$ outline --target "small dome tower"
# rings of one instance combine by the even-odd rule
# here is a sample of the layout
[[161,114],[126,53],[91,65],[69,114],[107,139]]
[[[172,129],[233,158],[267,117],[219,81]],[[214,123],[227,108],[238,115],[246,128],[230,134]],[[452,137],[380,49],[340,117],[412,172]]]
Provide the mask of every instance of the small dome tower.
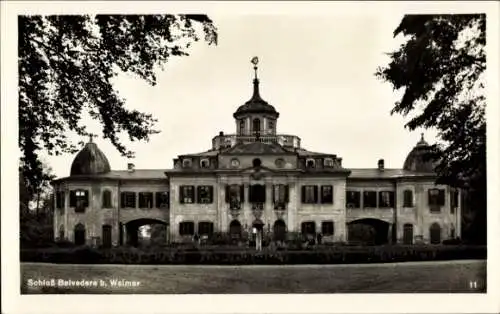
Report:
[[276,135],[276,124],[279,114],[274,107],[261,98],[259,90],[259,80],[257,76],[257,70],[258,58],[254,57],[251,61],[254,65],[255,76],[253,82],[253,95],[251,99],[237,109],[233,116],[236,120],[237,128],[237,135]]
[[92,136],[90,136],[89,142],[85,145],[83,149],[77,154],[73,161],[70,174],[71,176],[78,175],[89,175],[100,174],[110,172],[110,167],[109,162],[105,155],[92,140]]
[[434,172],[434,164],[432,160],[428,160],[428,158],[425,158],[425,155],[430,152],[430,145],[425,141],[423,132],[421,134],[421,139],[416,145],[410,152],[405,160],[403,167],[404,171],[405,170],[420,172]]

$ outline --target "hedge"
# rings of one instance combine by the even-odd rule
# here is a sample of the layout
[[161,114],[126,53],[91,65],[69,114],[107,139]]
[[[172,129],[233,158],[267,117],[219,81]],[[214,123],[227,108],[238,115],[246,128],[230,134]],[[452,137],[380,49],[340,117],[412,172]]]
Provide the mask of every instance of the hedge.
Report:
[[441,246],[423,245],[421,246],[389,246],[357,247],[351,246],[323,247],[307,250],[266,250],[258,252],[251,249],[200,248],[180,249],[171,248],[155,249],[120,248],[104,249],[96,249],[88,247],[68,248],[28,249],[21,249],[21,262],[71,263],[80,264],[178,264],[247,265],[260,264],[264,265],[281,264],[338,264],[361,263],[378,263],[416,261],[429,261],[467,259],[486,259],[486,246]]

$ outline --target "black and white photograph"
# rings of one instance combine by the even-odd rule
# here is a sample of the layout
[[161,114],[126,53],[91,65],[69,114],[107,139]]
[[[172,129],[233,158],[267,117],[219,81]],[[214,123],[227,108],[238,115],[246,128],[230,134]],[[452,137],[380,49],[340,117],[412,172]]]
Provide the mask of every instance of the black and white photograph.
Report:
[[[500,7],[497,2],[328,2],[237,2],[3,1],[2,10],[2,292],[5,313],[338,313],[497,313],[500,309],[498,179],[499,124],[498,95],[498,18]],[[155,295],[157,301],[140,301]]]

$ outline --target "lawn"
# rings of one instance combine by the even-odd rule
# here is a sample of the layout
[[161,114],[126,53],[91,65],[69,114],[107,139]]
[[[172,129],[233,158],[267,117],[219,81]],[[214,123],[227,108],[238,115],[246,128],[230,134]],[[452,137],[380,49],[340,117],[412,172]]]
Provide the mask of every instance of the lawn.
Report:
[[[21,263],[21,292],[29,294],[46,293],[62,293],[83,294],[87,293],[146,294],[232,293],[236,294],[247,293],[371,293],[384,292],[388,293],[435,292],[485,292],[486,260],[468,260],[467,261],[415,262],[382,264],[344,265],[297,265],[261,266],[223,266],[139,265],[89,265]],[[79,281],[83,279],[99,283],[97,287],[27,287],[29,280],[54,280],[57,286],[59,279]],[[112,286],[112,280],[140,282],[138,286]],[[103,281],[105,285],[100,286]]]

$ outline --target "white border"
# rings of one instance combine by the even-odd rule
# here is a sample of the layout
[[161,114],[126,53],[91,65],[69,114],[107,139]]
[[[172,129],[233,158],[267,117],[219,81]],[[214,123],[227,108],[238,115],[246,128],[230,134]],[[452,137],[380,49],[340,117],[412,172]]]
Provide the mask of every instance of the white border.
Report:
[[[140,313],[144,312],[209,313],[251,313],[262,312],[285,313],[329,313],[333,312],[352,313],[421,313],[430,312],[434,313],[499,312],[500,259],[498,250],[500,234],[498,202],[499,181],[498,154],[499,116],[498,103],[499,70],[498,56],[499,4],[493,1],[447,2],[170,2],[122,2],[114,1],[102,2],[88,1],[50,2],[34,1],[29,2],[13,1],[1,1],[1,56],[2,160],[1,164],[2,176],[2,288],[3,313]],[[18,198],[17,163],[19,152],[17,144],[17,54],[16,14],[123,13],[205,13],[209,15],[234,14],[343,15],[357,15],[390,14],[396,9],[411,13],[471,13],[484,12],[488,13],[487,28],[487,74],[489,91],[487,111],[488,181],[488,293],[483,295],[456,294],[363,294],[279,295],[129,295],[97,295],[93,296],[55,295],[20,295]]]

